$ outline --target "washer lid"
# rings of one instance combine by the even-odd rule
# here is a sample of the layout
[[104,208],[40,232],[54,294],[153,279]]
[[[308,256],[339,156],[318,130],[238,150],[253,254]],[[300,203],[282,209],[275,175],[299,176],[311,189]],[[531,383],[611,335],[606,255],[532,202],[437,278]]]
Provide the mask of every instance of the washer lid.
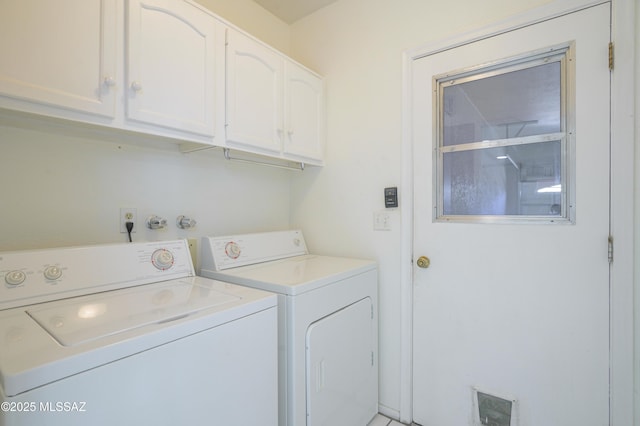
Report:
[[161,324],[184,318],[198,311],[240,300],[240,297],[195,285],[188,281],[175,280],[152,286],[141,286],[125,292],[111,292],[71,299],[47,306],[29,308],[25,311],[59,343],[64,346],[73,346],[107,336],[116,334],[142,327],[151,324]]
[[304,255],[221,271],[214,271],[202,269],[201,274],[208,277],[277,293],[291,295],[298,295],[331,284],[376,268],[375,262],[370,260],[314,255]]
[[[16,308],[0,311],[0,394],[12,396],[171,342],[177,342],[188,336],[228,324],[266,309],[275,309],[277,299],[275,294],[254,289],[199,277],[190,277],[182,279],[160,282],[139,287],[116,290],[20,308]],[[109,326],[106,321],[93,321],[97,328],[89,330],[90,326],[81,327],[65,322],[60,331],[50,320],[57,315],[75,316],[82,315],[91,317],[91,308],[80,311],[81,307],[104,303],[107,309],[100,315],[96,314],[102,310],[97,308],[94,319],[111,315],[115,325]],[[38,321],[49,324],[48,329],[55,329],[55,338],[30,316],[38,316]],[[58,338],[73,346],[64,346],[58,343]],[[169,289],[173,295],[162,292]]]

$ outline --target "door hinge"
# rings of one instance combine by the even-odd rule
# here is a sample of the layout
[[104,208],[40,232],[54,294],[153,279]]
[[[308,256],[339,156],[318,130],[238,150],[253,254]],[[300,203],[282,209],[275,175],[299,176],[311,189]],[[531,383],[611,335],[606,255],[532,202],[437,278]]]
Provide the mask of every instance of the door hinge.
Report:
[[614,46],[613,42],[610,42],[609,44],[608,55],[608,59],[609,69],[611,72],[614,68]]
[[608,238],[608,259],[609,263],[612,263],[613,261],[614,250],[613,245],[613,238],[614,237],[610,236]]

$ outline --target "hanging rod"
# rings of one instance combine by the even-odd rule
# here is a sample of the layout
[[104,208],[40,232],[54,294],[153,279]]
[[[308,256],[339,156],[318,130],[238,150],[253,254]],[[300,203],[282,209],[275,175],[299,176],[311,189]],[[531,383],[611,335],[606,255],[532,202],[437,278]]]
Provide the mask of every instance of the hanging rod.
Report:
[[266,166],[283,169],[289,170],[300,171],[304,171],[305,167],[305,162],[300,162],[294,163],[299,166],[292,166],[282,165],[256,160],[239,158],[235,157],[231,157],[229,148],[223,148],[224,155],[225,159],[232,161],[239,162],[261,165]]

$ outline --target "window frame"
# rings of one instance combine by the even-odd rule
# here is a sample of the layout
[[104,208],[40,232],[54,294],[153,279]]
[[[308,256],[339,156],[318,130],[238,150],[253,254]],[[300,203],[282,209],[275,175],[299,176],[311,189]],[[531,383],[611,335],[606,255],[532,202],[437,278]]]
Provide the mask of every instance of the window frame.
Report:
[[[433,222],[492,223],[575,224],[575,91],[575,41],[558,45],[487,63],[448,72],[433,76],[432,80],[433,124]],[[458,215],[444,214],[444,153],[467,150],[477,150],[545,142],[560,141],[561,161],[560,171],[562,190],[560,215]],[[477,141],[461,144],[444,146],[444,88],[468,82],[526,69],[553,62],[560,62],[560,132],[512,138]]]

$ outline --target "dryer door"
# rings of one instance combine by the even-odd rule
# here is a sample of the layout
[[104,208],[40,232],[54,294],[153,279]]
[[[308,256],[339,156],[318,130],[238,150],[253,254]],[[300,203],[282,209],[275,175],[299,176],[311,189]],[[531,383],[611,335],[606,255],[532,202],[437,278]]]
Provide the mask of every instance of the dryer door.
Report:
[[367,424],[377,411],[378,388],[377,390],[374,358],[375,332],[372,302],[370,298],[365,298],[313,323],[307,328],[306,341],[307,426],[340,425],[350,426]]

